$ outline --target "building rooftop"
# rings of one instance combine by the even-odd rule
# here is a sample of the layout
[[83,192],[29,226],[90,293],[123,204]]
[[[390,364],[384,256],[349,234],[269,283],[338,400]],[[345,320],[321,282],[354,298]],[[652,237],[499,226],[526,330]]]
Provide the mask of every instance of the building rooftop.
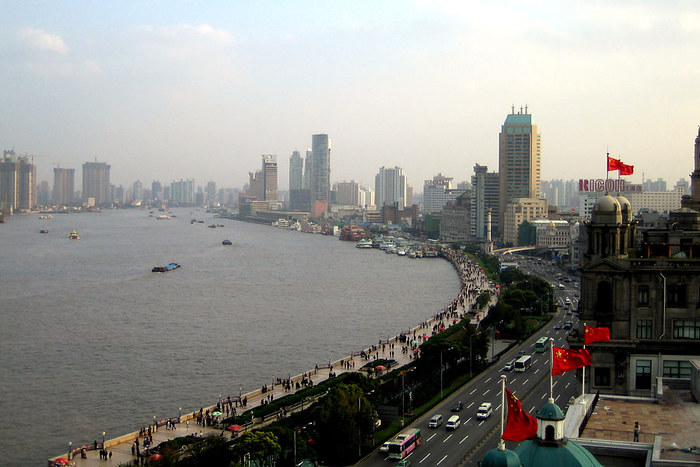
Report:
[[659,403],[649,401],[614,399],[601,396],[581,436],[582,439],[591,439],[621,441],[629,442],[633,440],[634,421],[639,421],[640,429],[639,442],[654,444],[660,436],[660,459],[676,460],[687,462],[700,462],[700,439],[697,434],[700,429],[700,404],[695,402],[688,390],[675,390],[664,387],[664,394]]

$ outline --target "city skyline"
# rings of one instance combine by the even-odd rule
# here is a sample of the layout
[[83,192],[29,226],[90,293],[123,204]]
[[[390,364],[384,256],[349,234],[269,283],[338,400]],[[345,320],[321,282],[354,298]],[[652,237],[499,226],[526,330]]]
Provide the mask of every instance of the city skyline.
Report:
[[500,2],[376,3],[359,2],[324,5],[300,2],[292,6],[219,2],[134,5],[105,6],[72,1],[61,3],[30,1],[12,9],[7,2],[0,18],[0,54],[7,71],[0,79],[0,97],[6,110],[0,118],[0,147],[35,156],[39,180],[51,180],[54,166],[78,169],[83,162],[96,159],[112,165],[114,184],[193,178],[203,185],[212,180],[219,186],[242,187],[259,154],[278,154],[281,173],[286,173],[290,154],[309,148],[309,135],[326,132],[334,141],[332,181],[355,180],[370,187],[378,166],[402,166],[412,187],[440,172],[467,181],[474,163],[497,168],[499,127],[510,108],[527,105],[543,136],[542,179],[604,178],[606,151],[636,168],[630,182],[660,178],[673,182],[690,174],[688,135],[696,133],[699,98],[695,90],[699,72],[690,58],[700,54],[700,17],[691,3],[581,4],[537,3],[537,7]]

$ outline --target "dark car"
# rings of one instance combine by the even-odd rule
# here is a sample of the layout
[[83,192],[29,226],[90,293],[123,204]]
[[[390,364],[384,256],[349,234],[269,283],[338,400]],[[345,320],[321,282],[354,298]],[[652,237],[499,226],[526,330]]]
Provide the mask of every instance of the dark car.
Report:
[[464,405],[462,401],[457,401],[450,407],[450,411],[453,412],[458,412],[462,410]]
[[561,330],[562,326],[560,324],[556,324],[554,327],[555,330]]

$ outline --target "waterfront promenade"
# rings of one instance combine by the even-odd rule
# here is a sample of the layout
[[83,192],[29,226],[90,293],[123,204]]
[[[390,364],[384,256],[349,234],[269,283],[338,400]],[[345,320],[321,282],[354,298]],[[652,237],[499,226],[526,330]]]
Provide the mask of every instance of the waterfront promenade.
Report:
[[[396,361],[386,371],[409,364],[418,354],[417,348],[426,339],[437,333],[440,329],[452,326],[465,316],[481,291],[492,291],[486,278],[476,265],[463,261],[456,257],[448,258],[456,268],[462,281],[462,288],[457,298],[447,307],[434,315],[426,321],[410,329],[400,331],[397,335],[388,339],[380,340],[370,348],[359,351],[353,351],[351,355],[339,360],[322,364],[304,373],[291,378],[293,384],[305,377],[316,385],[334,375],[359,370],[368,362],[377,359],[384,359]],[[135,440],[143,442],[143,436],[137,431],[119,437],[104,440],[104,448],[109,453],[106,459],[101,459],[102,437],[84,445],[72,445],[71,464],[76,466],[117,465],[136,462],[137,458],[131,452]],[[195,421],[195,413],[190,412],[180,415],[180,423],[174,424],[174,429],[166,429],[165,420],[159,420],[157,430],[151,427],[152,447],[165,441],[184,436],[205,436],[213,434],[223,434],[230,437],[232,432],[216,428],[199,426]],[[282,385],[273,382],[267,385],[266,392],[261,389],[240,395],[247,400],[246,409],[257,407],[270,398],[277,399],[289,394]],[[256,419],[244,429],[258,428],[274,421],[275,417],[266,420]],[[48,460],[49,465],[60,458],[68,458],[66,453]],[[202,409],[212,413],[216,408],[216,403]],[[80,447],[86,447],[86,458],[81,458]],[[494,355],[501,349],[495,349],[490,353]],[[405,336],[404,343],[400,339],[401,335]],[[229,396],[224,394],[222,400]]]

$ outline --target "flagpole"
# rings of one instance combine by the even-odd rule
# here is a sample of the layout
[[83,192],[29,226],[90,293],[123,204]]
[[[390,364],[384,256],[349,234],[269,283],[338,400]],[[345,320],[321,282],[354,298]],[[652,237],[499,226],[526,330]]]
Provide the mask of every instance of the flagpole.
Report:
[[501,375],[502,388],[501,391],[501,401],[502,399],[501,408],[501,435],[498,446],[498,450],[503,451],[505,450],[505,442],[502,438],[504,432],[505,408],[505,389],[506,379],[507,379],[506,375]]
[[609,152],[610,151],[606,152],[606,180],[610,179],[609,178]]
[[[585,390],[585,366],[583,366],[582,369],[582,396],[581,394],[582,400],[584,400]],[[584,351],[586,349],[585,340],[585,334],[586,324],[584,321],[584,342],[583,347]]]
[[550,370],[549,374],[550,382],[550,398],[549,403],[554,403],[553,392],[553,351],[554,339],[550,337]]

